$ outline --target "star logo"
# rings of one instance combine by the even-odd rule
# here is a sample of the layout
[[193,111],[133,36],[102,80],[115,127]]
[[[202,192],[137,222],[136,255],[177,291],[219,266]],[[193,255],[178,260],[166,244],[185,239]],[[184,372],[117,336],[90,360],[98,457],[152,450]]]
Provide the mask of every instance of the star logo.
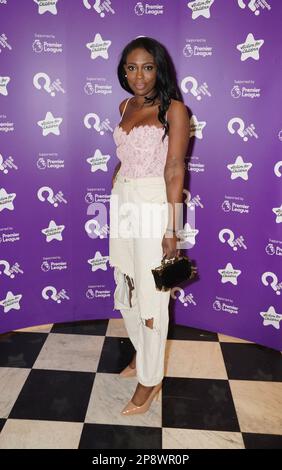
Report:
[[58,1],[59,0],[34,0],[34,1],[38,6],[38,13],[41,15],[45,13],[45,12],[49,12],[55,15],[57,14],[57,9],[56,5]]
[[5,189],[1,187],[0,192],[0,212],[5,209],[11,210],[15,210],[14,209],[13,201],[16,196],[16,193],[7,193]]
[[255,60],[259,60],[259,53],[260,47],[264,44],[264,40],[260,39],[256,41],[252,33],[249,33],[244,43],[237,45],[237,49],[241,52],[241,61],[245,61],[249,58],[253,58]]
[[235,270],[232,265],[231,263],[227,263],[226,267],[223,269],[219,269],[218,272],[222,277],[221,280],[222,283],[226,283],[229,282],[233,284],[233,285],[237,285],[237,278],[241,273],[241,271],[239,270]]
[[200,16],[202,16],[208,19],[210,18],[210,10],[211,6],[214,2],[214,0],[204,0],[206,1],[200,0],[195,0],[193,1],[188,3],[187,5],[192,11],[192,18],[193,20],[199,17]]
[[94,38],[93,42],[89,43],[86,44],[86,46],[91,52],[91,59],[94,59],[100,56],[101,57],[105,59],[109,59],[108,53],[108,49],[111,44],[111,40],[103,40],[100,34],[98,33],[97,33]]
[[282,221],[282,204],[280,207],[274,208],[272,210],[276,215],[276,223],[281,223]]
[[0,75],[0,94],[4,96],[7,96],[8,94],[7,86],[10,81],[10,77],[1,77]]
[[59,127],[63,120],[62,118],[55,118],[51,112],[47,112],[44,120],[36,122],[43,130],[43,136],[47,136],[49,134],[60,135],[60,132]]
[[6,298],[0,301],[0,306],[4,307],[4,313],[8,313],[11,309],[19,310],[20,309],[20,305],[19,303],[22,297],[20,294],[16,295],[13,294],[12,291],[8,291],[6,295]]
[[252,163],[248,163],[244,162],[242,157],[241,156],[237,156],[235,163],[227,165],[227,167],[231,172],[231,180],[233,180],[237,178],[241,178],[246,181],[247,179],[248,181],[248,172],[251,167],[252,167]]
[[204,121],[198,121],[196,115],[192,115],[190,121],[190,135],[191,137],[194,136],[199,139],[203,139],[203,134],[202,132],[205,126],[206,126],[206,122]]
[[49,244],[50,241],[55,240],[62,241],[62,232],[65,228],[65,226],[63,225],[57,226],[55,222],[56,221],[51,220],[48,227],[40,231],[46,236],[46,240]]
[[107,167],[107,163],[111,157],[109,156],[111,155],[103,155],[99,149],[97,149],[94,154],[94,156],[87,158],[87,164],[88,162],[91,166],[91,172],[95,172],[99,170],[104,171],[102,172],[107,172],[108,168]]
[[280,329],[280,322],[282,319],[282,315],[277,313],[276,312],[274,307],[272,306],[270,306],[267,312],[260,312],[260,316],[264,319],[263,324],[265,326],[269,326],[269,325],[273,326],[276,330]]
[[187,222],[184,226],[183,230],[179,230],[177,231],[177,235],[180,239],[179,246],[180,244],[179,249],[183,248],[182,244],[183,245],[187,243],[188,243],[193,246],[197,243],[196,242],[195,238],[198,234],[199,232],[200,231],[196,229],[191,227],[192,226],[188,223]]
[[91,271],[94,272],[98,270],[98,269],[102,269],[103,271],[107,271],[107,266],[106,264],[109,259],[109,256],[102,256],[102,254],[98,251],[97,251],[94,258],[90,259],[87,261],[91,266],[92,267]]

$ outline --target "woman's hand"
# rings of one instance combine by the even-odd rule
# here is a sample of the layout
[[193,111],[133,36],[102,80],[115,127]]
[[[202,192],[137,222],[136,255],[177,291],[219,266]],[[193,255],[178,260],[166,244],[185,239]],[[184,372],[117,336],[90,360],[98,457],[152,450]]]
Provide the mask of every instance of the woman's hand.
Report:
[[163,256],[166,255],[166,259],[170,259],[180,255],[180,249],[177,249],[177,245],[178,237],[174,234],[168,233],[166,232],[163,238],[162,242]]

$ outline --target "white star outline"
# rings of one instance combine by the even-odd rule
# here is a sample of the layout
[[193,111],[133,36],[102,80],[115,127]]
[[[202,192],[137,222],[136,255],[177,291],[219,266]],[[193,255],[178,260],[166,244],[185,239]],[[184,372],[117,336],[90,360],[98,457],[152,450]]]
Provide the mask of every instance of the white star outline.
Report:
[[228,282],[229,282],[234,285],[237,285],[237,278],[241,273],[241,271],[239,270],[234,269],[231,263],[227,263],[225,268],[221,269],[218,270],[218,273],[222,276],[221,281],[224,284]]
[[191,125],[190,133],[190,137],[194,136],[199,139],[203,139],[203,129],[205,128],[206,124],[206,122],[204,121],[198,121],[197,117],[193,114],[190,119],[190,127]]
[[[8,192],[4,189],[6,188],[1,188],[0,191],[0,212],[5,209],[12,210],[14,210],[14,207],[13,202],[16,196],[16,193],[6,193]],[[7,200],[6,201],[6,202],[3,201]]]
[[241,53],[241,61],[245,61],[249,58],[251,58],[255,60],[259,60],[259,53],[260,47],[264,44],[264,40],[260,39],[256,40],[253,34],[249,33],[246,38],[245,42],[237,45],[237,51],[238,49]]
[[[202,16],[208,19],[210,18],[210,10],[211,6],[214,2],[214,0],[205,0],[203,3],[203,0],[195,0],[193,1],[188,3],[187,5],[192,11],[192,20],[196,19],[200,16]],[[204,7],[203,5],[204,2]]]
[[47,12],[49,12],[54,15],[57,15],[57,4],[58,0],[34,0],[34,1],[38,6],[38,13],[41,15]]
[[108,171],[107,164],[107,163],[111,157],[109,156],[111,155],[105,155],[99,150],[101,149],[97,149],[92,157],[87,158],[87,163],[89,163],[91,167],[91,172],[93,173],[99,170],[106,172]]
[[252,163],[248,162],[244,162],[242,156],[237,156],[237,157],[234,163],[226,165],[228,166],[226,167],[230,170],[231,174],[231,180],[238,179],[236,178],[241,178],[246,181],[248,180],[248,172],[251,167],[252,167]]
[[192,228],[190,224],[187,222],[185,224],[183,229],[177,231],[177,235],[180,239],[179,244],[179,248],[183,245],[187,243],[191,244],[193,247],[196,243],[196,239],[194,238],[198,235],[199,231],[198,229],[194,228]]
[[282,321],[282,315],[276,312],[274,307],[272,306],[270,306],[266,312],[260,312],[260,315],[263,319],[263,325],[265,326],[269,326],[269,325],[273,326],[276,330],[280,329],[280,321]]
[[6,298],[0,301],[0,305],[4,307],[4,313],[8,313],[11,309],[20,310],[20,305],[19,303],[23,295],[19,294],[14,295],[12,292],[13,291],[8,291],[6,295]]
[[109,256],[104,256],[100,253],[102,252],[97,251],[95,254],[94,258],[92,258],[86,261],[91,265],[92,268],[91,271],[94,272],[100,269],[104,271],[107,271],[107,267],[106,263],[108,262],[109,258]]
[[276,223],[281,223],[282,221],[282,203],[280,207],[273,208],[272,211],[276,216]]
[[55,221],[53,220],[52,219],[49,223],[49,226],[46,228],[41,230],[41,231],[46,237],[46,242],[48,242],[48,243],[53,240],[63,241],[62,235],[62,233],[65,228],[65,226],[63,225],[57,225]]
[[96,59],[97,57],[101,57],[105,59],[109,59],[108,50],[109,46],[111,45],[111,41],[109,40],[103,40],[100,33],[96,33],[94,40],[91,42],[86,44],[86,46],[91,52],[91,59]]
[[51,133],[55,135],[60,135],[60,131],[59,127],[63,120],[62,118],[55,118],[52,113],[48,111],[46,114],[45,119],[37,122],[38,126],[40,126],[43,130],[42,134],[44,137]]
[[11,79],[7,76],[0,76],[0,95],[7,96],[8,96],[8,93],[7,86]]

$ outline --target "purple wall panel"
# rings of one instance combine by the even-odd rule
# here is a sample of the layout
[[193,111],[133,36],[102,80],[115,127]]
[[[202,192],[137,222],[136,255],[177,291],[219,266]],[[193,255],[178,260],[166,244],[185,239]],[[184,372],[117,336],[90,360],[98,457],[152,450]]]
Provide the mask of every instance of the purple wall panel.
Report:
[[[119,312],[113,310],[114,273],[108,262],[107,218],[112,174],[117,161],[112,133],[119,120],[118,104],[128,95],[119,86],[116,69],[122,48],[136,36],[145,35],[156,38],[166,46],[176,66],[178,82],[191,115],[191,123],[196,120],[204,126],[192,136],[185,183],[187,210],[195,212],[195,245],[187,252],[197,263],[201,278],[183,289],[179,287],[172,290],[171,312],[178,323],[239,337],[281,350],[282,289],[281,176],[282,169],[281,90],[280,21],[282,5],[272,0],[242,1],[207,0],[155,2],[74,0],[0,0],[0,323],[0,332],[37,324],[86,319],[119,318]],[[87,44],[100,40],[112,43],[92,57]],[[52,130],[44,136],[38,121],[47,121]],[[102,239],[94,233],[97,220],[105,231]],[[45,235],[42,230],[54,227],[56,231],[55,237]],[[234,134],[227,127],[233,118],[241,120],[234,124]],[[38,80],[42,88],[36,86],[36,76],[41,73],[49,75]],[[6,193],[17,195],[8,202]],[[248,42],[253,46],[236,47]],[[99,157],[105,164],[97,164]]]

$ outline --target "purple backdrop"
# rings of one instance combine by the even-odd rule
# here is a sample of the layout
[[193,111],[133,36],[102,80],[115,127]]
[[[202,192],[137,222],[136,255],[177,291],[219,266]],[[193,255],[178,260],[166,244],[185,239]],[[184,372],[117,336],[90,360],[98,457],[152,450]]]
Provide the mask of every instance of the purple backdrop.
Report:
[[116,69],[121,51],[130,40],[141,35],[153,37],[165,45],[173,58],[184,99],[191,112],[191,155],[187,156],[185,191],[187,215],[195,214],[195,226],[185,225],[186,240],[193,246],[188,253],[197,263],[201,278],[184,289],[177,287],[171,291],[171,310],[177,323],[219,332],[249,340],[281,350],[282,288],[281,258],[282,252],[281,160],[282,130],[278,110],[281,106],[281,67],[280,56],[282,3],[276,1],[210,0],[149,2],[96,0],[0,0],[0,326],[1,332],[38,324],[85,319],[120,318],[119,312],[113,309],[114,278],[108,260],[108,214],[112,172],[117,163],[112,132],[119,119],[118,105],[127,95],[117,82]]

